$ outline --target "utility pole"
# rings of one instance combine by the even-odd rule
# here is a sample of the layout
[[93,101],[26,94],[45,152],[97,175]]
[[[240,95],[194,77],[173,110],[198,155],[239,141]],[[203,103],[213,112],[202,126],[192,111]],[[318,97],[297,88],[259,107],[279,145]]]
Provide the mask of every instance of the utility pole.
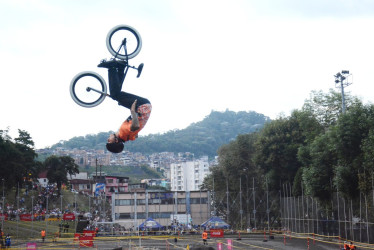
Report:
[[344,114],[346,110],[345,101],[344,87],[346,87],[352,84],[352,82],[349,82],[347,78],[353,74],[349,74],[349,71],[347,70],[341,70],[343,71],[339,72],[335,75],[334,74],[335,80],[335,87],[341,89],[342,101],[342,113]]
[[97,183],[97,166],[98,160],[96,157],[96,172],[95,179],[95,183]]

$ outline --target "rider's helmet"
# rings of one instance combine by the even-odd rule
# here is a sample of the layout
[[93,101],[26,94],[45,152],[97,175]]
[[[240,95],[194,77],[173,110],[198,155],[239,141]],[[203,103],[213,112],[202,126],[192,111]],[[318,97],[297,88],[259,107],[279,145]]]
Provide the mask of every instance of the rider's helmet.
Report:
[[118,142],[107,143],[106,146],[107,150],[113,153],[119,153],[123,151],[124,147],[124,145],[122,141]]

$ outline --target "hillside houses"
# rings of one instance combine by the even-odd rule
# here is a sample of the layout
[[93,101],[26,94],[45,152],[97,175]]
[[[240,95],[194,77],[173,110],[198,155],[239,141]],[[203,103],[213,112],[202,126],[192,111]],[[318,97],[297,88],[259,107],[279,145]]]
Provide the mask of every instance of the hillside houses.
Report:
[[[96,167],[96,172],[101,170],[101,166],[142,166],[146,165],[163,174],[164,178],[160,179],[144,180],[140,181],[148,186],[162,186],[170,190],[170,183],[176,180],[180,180],[184,177],[185,184],[171,187],[171,190],[180,191],[198,191],[204,179],[209,173],[209,167],[217,162],[209,162],[207,157],[196,159],[193,154],[187,152],[176,154],[169,152],[156,153],[149,155],[144,155],[140,153],[134,153],[127,151],[117,154],[113,154],[104,150],[83,150],[75,149],[71,150],[60,148],[54,150],[48,149],[38,150],[37,153],[42,154],[52,154],[60,156],[71,156],[80,167],[82,173],[86,167]],[[93,193],[95,188],[94,182],[96,184],[98,179],[83,173],[75,176],[68,176],[68,179],[73,180],[72,184],[77,187],[85,187],[84,192],[89,192],[89,188]],[[176,171],[172,166],[185,166]],[[192,171],[187,167],[192,165],[194,169]],[[108,192],[106,197],[110,197],[112,192]],[[73,188],[78,191],[84,189],[82,188]],[[127,186],[125,189],[121,188],[121,191],[128,190]],[[186,176],[190,176],[188,182]],[[187,186],[187,182],[192,184]],[[103,175],[105,181],[106,175]]]

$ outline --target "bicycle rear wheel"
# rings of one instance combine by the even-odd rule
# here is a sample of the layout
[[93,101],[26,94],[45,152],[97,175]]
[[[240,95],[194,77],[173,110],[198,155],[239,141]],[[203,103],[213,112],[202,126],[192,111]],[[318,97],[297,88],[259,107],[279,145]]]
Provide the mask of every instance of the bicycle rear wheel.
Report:
[[[116,58],[124,60],[130,59],[138,55],[142,47],[142,40],[140,34],[135,29],[130,26],[126,25],[118,25],[111,29],[108,33],[106,39],[106,45],[109,52]],[[126,40],[127,57],[123,43],[124,39]]]
[[72,80],[70,86],[70,94],[73,100],[79,105],[83,107],[89,108],[94,107],[102,103],[107,95],[107,86],[105,80],[98,74],[94,72],[90,71],[85,71],[77,74]]

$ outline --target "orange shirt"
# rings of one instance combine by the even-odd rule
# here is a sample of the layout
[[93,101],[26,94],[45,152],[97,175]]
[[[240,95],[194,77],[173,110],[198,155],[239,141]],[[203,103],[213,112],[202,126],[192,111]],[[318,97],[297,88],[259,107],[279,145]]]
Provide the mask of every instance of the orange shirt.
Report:
[[135,140],[138,133],[143,129],[147,122],[149,118],[151,113],[152,107],[150,103],[146,104],[144,104],[138,107],[137,111],[138,115],[139,125],[139,129],[135,131],[131,131],[132,120],[127,120],[123,122],[118,132],[118,136],[124,141]]
[[208,233],[207,232],[203,232],[202,237],[203,239],[207,239],[208,237]]

